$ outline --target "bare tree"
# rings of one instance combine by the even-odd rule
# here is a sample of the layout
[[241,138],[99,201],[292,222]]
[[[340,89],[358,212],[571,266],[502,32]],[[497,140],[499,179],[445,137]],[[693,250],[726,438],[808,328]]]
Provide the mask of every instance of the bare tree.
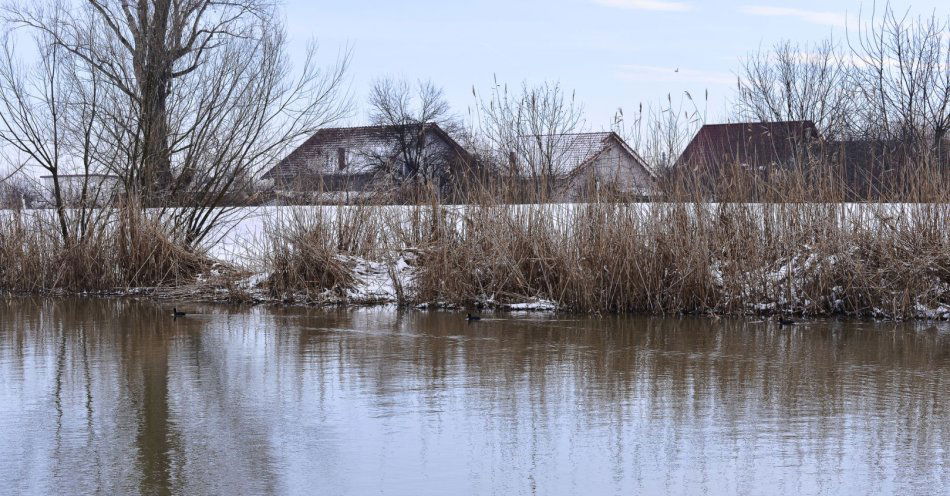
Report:
[[896,140],[905,143],[928,147],[939,146],[950,129],[950,32],[950,19],[938,17],[937,13],[913,19],[908,12],[900,13],[887,2],[880,11],[875,4],[869,18],[860,20],[855,35],[849,39],[856,66],[855,76],[860,95],[859,111],[865,134],[877,139]]
[[812,121],[825,136],[841,136],[849,127],[849,121],[854,109],[855,90],[851,76],[851,67],[833,40],[827,40],[814,45],[802,44],[785,41],[777,43],[768,49],[760,49],[746,57],[742,63],[738,83],[737,111],[740,118],[762,121]]
[[287,39],[272,2],[261,0],[178,0],[130,1],[108,0],[79,0],[75,2],[44,5],[15,5],[5,10],[11,27],[26,27],[47,37],[49,45],[70,56],[80,84],[71,93],[96,102],[96,110],[84,131],[74,133],[86,140],[85,161],[122,177],[127,196],[154,208],[186,245],[194,246],[208,240],[220,224],[235,214],[250,181],[261,169],[275,161],[294,142],[349,112],[345,75],[350,53],[344,51],[328,69],[317,65],[315,43],[310,46],[302,68],[293,68],[286,54]]
[[539,200],[549,199],[554,190],[558,176],[564,175],[575,151],[572,142],[583,125],[583,109],[573,93],[567,96],[558,83],[546,83],[532,87],[524,83],[518,93],[509,93],[507,85],[501,85],[496,82],[487,99],[479,99],[478,105],[481,119],[479,125],[481,134],[492,149],[501,174],[508,177],[511,182],[527,181]]
[[430,81],[420,81],[415,84],[403,81],[386,78],[375,81],[369,94],[370,120],[374,125],[383,126],[385,138],[393,143],[394,149],[364,150],[379,171],[401,181],[405,181],[414,186],[429,186],[441,187],[451,178],[452,163],[458,159],[456,150],[447,149],[432,138],[436,126],[449,135],[453,135],[461,129],[444,96],[442,89]]
[[67,131],[65,115],[68,111],[69,88],[62,47],[49,42],[52,36],[41,32],[34,39],[39,56],[35,66],[25,66],[19,63],[15,55],[16,50],[10,36],[5,36],[0,61],[0,140],[19,155],[44,170],[51,178],[51,192],[55,208],[61,236],[64,242],[69,242],[71,238],[62,184],[60,178],[67,152]]
[[134,103],[136,116],[135,141],[130,172],[142,196],[149,197],[165,188],[172,180],[172,156],[169,115],[169,100],[175,84],[200,67],[216,48],[226,45],[233,40],[258,36],[257,21],[270,15],[266,2],[259,0],[242,0],[235,2],[208,0],[175,1],[161,0],[130,2],[126,0],[85,0],[85,8],[54,9],[68,14],[54,18],[49,15],[50,10],[41,4],[20,4],[8,9],[8,17],[18,23],[36,28],[52,36],[56,44],[84,60]]
[[265,168],[279,160],[290,146],[349,112],[349,98],[345,91],[345,76],[349,55],[344,53],[329,70],[319,66],[316,61],[317,45],[311,45],[301,69],[294,71],[286,52],[287,40],[280,26],[271,26],[263,39],[245,39],[220,48],[173,93],[175,104],[174,120],[177,124],[171,140],[177,175],[170,188],[170,197],[178,200],[162,212],[182,228],[188,245],[207,239],[221,221],[238,212],[245,204],[249,183]]

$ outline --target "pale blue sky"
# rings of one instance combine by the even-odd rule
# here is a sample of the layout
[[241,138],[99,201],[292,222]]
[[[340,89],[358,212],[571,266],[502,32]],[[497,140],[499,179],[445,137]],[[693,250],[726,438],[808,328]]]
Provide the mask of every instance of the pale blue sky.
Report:
[[[675,99],[686,90],[701,99],[707,88],[710,94],[709,113],[712,121],[721,115],[735,85],[735,73],[740,57],[759,46],[785,38],[817,41],[829,35],[844,39],[846,22],[853,26],[863,2],[849,0],[730,0],[726,1],[600,0],[483,0],[466,2],[447,0],[284,0],[288,27],[296,51],[314,36],[320,43],[325,61],[333,57],[336,51],[347,45],[353,47],[352,82],[357,101],[365,100],[368,85],[376,77],[387,75],[412,79],[429,78],[443,87],[456,112],[463,117],[472,103],[472,85],[483,91],[490,87],[495,74],[503,82],[556,80],[575,92],[585,105],[589,128],[607,128],[618,106],[632,112],[641,103],[655,102],[672,92]],[[926,13],[950,14],[947,0],[893,1],[897,9]],[[353,122],[366,119],[361,108]],[[873,3],[863,3],[866,12]]]

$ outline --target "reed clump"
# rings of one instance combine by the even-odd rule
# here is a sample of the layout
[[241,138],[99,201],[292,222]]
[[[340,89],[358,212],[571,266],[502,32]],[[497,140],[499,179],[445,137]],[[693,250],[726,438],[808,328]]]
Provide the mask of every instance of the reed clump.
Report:
[[396,300],[403,304],[486,305],[548,300],[569,311],[596,313],[672,314],[676,313],[842,315],[908,318],[923,316],[950,317],[950,206],[946,191],[928,183],[943,180],[943,175],[922,176],[910,189],[927,193],[910,203],[891,203],[884,198],[863,202],[843,202],[845,187],[828,175],[787,171],[769,178],[747,177],[732,183],[727,202],[693,188],[697,178],[668,185],[661,198],[641,203],[598,197],[584,203],[509,202],[511,197],[476,189],[466,204],[446,205],[433,196],[424,204],[397,206],[344,206],[298,207],[289,222],[276,223],[268,229],[268,287],[272,297],[286,300],[302,294],[309,300],[344,300],[368,265],[410,266],[401,272],[390,270]]
[[373,246],[378,240],[371,235],[372,228],[365,226],[364,221],[369,222],[369,215],[347,215],[341,212],[335,222],[324,214],[326,209],[318,208],[312,211],[301,209],[291,211],[287,218],[278,218],[265,226],[266,245],[263,256],[268,275],[264,284],[270,296],[285,302],[298,301],[318,301],[343,294],[354,285],[353,263],[344,256],[348,253],[369,253],[361,249]]
[[199,252],[187,248],[155,218],[140,209],[128,207],[70,212],[77,227],[65,238],[60,233],[54,211],[5,211],[0,226],[0,288],[7,291],[27,293],[44,292],[112,292],[144,287],[174,286],[191,280],[211,266],[211,260]]
[[568,310],[603,313],[790,313],[812,315],[841,314],[909,318],[919,314],[921,309],[950,306],[950,236],[944,227],[950,220],[947,205],[920,205],[904,206],[837,204],[721,204],[679,203],[500,206],[478,205],[466,208],[459,230],[447,225],[422,248],[413,294],[420,301],[440,301],[463,305],[486,301],[511,302],[535,298],[551,300]]

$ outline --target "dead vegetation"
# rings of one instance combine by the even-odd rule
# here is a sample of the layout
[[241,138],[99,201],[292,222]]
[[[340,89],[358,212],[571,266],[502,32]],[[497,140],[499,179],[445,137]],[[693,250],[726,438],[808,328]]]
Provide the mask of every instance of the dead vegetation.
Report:
[[[478,195],[467,206],[443,205],[434,200],[425,205],[390,207],[353,206],[298,208],[292,217],[268,228],[267,285],[273,297],[283,300],[294,294],[342,296],[360,282],[353,269],[359,260],[391,264],[410,251],[411,278],[392,277],[392,285],[401,289],[393,299],[404,305],[432,304],[453,306],[498,305],[536,300],[550,300],[563,310],[588,313],[665,314],[679,313],[837,315],[897,318],[950,317],[950,202],[944,197],[916,203],[809,201],[816,191],[836,192],[813,185],[785,175],[780,185],[764,185],[778,201],[765,203],[690,201],[681,200],[646,203],[598,202],[579,204],[506,204],[494,202],[491,195]],[[935,193],[935,185],[917,187]]]
[[911,318],[923,309],[950,305],[950,237],[944,227],[950,218],[947,205],[916,205],[896,208],[884,205],[718,204],[659,203],[655,204],[588,204],[560,210],[561,219],[548,208],[523,208],[476,206],[466,210],[464,230],[446,230],[424,249],[414,290],[418,301],[441,301],[464,305],[480,302],[507,302],[538,298],[551,300],[568,310],[601,313],[790,313],[812,315],[848,315]]
[[84,231],[64,239],[59,232],[56,217],[51,211],[4,211],[0,229],[0,287],[7,291],[27,293],[62,292],[73,293],[96,292],[126,292],[134,288],[182,285],[209,268],[213,262],[202,254],[188,249],[159,222],[140,209],[127,207],[83,212],[89,217],[83,219]]

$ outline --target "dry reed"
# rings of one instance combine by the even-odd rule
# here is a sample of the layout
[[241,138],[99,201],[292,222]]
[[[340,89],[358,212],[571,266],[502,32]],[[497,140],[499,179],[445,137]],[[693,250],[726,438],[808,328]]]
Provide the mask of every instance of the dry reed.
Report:
[[211,261],[201,254],[184,248],[159,222],[140,209],[129,207],[85,211],[82,232],[74,232],[65,240],[59,232],[52,211],[5,211],[0,226],[0,289],[15,292],[105,292],[126,291],[132,288],[178,285],[194,279],[197,274],[210,267]]
[[280,218],[265,226],[265,236],[267,244],[263,253],[263,258],[269,274],[265,284],[270,296],[286,302],[301,300],[306,301],[324,300],[329,295],[341,295],[349,288],[353,286],[354,278],[351,264],[341,257],[341,251],[348,249],[357,249],[360,245],[361,226],[357,223],[340,224],[346,227],[337,229],[322,214],[324,209],[318,209],[312,212],[301,210],[292,211],[288,218]]
[[[667,190],[667,200],[643,203],[604,200],[575,204],[505,204],[494,201],[498,196],[477,190],[467,205],[443,205],[433,196],[425,205],[300,207],[264,226],[266,243],[261,255],[267,276],[264,286],[268,298],[281,301],[344,302],[360,281],[359,266],[369,260],[389,269],[396,298],[401,304],[437,303],[459,305],[516,303],[532,299],[550,300],[569,311],[600,313],[789,313],[805,315],[844,315],[904,318],[950,315],[950,206],[941,176],[924,176],[906,190],[925,192],[929,203],[842,203],[842,188],[822,175],[784,174],[767,181],[748,177],[732,183],[731,201],[767,193],[769,202],[710,201],[684,180]],[[211,262],[185,249],[153,219],[136,209],[115,209],[84,235],[81,242],[67,243],[56,235],[49,216],[7,211],[0,229],[0,288],[21,292],[64,291],[101,291],[144,286],[188,286]],[[232,284],[238,301],[249,301],[248,288]],[[393,271],[397,260],[411,264],[409,272]]]
[[919,205],[907,206],[824,204],[740,204],[660,203],[652,204],[590,204],[567,207],[511,207],[478,205],[466,210],[463,229],[446,228],[424,248],[414,289],[415,299],[469,305],[480,301],[509,302],[535,298],[551,299],[567,310],[590,312],[671,314],[676,312],[838,314],[908,318],[920,314],[919,309],[950,306],[950,235],[947,231],[950,209],[947,205]]

